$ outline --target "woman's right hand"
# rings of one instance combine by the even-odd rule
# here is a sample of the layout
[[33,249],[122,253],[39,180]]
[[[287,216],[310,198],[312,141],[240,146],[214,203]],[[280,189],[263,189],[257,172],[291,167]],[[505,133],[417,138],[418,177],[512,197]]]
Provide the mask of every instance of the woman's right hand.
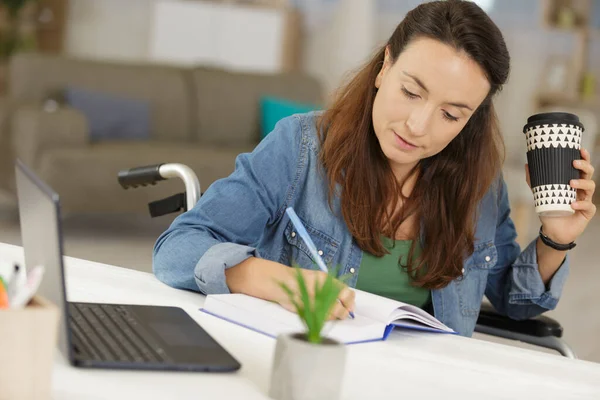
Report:
[[[267,260],[252,257],[239,264],[225,270],[226,282],[232,293],[242,293],[278,303],[289,311],[296,312],[295,308],[280,283],[284,283],[294,292],[298,294],[298,300],[300,296],[296,280],[296,271],[292,268],[282,264]],[[337,283],[343,287],[338,296],[339,301],[333,306],[328,319],[347,319],[350,311],[354,311],[355,301],[355,292],[341,282],[336,280]],[[317,281],[322,285],[327,275],[324,271],[301,269],[309,294],[314,296],[314,288]]]
[[[336,279],[336,283],[343,287],[338,296],[338,301],[333,306],[328,319],[348,319],[350,311],[354,311],[355,299],[355,292]],[[308,292],[309,296],[313,297],[315,284],[317,281],[321,286],[328,275],[322,271],[301,269]],[[291,279],[285,283],[296,293],[296,297],[299,302],[300,294],[296,279],[296,273],[294,269],[285,266],[291,274]],[[296,312],[296,309],[289,297],[289,295],[282,290],[282,298],[277,302],[282,306],[289,311]]]

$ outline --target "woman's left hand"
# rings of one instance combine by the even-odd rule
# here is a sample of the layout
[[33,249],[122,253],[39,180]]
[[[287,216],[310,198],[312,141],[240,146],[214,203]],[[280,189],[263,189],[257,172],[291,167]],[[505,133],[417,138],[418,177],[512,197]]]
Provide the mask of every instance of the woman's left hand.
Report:
[[[587,150],[581,149],[582,160],[575,160],[573,166],[580,171],[580,179],[571,180],[570,184],[572,188],[577,189],[577,201],[572,203],[571,206],[576,212],[570,216],[558,217],[540,217],[544,234],[551,238],[554,241],[563,244],[567,244],[575,241],[584,231],[588,224],[596,213],[596,207],[592,201],[595,190],[595,183],[592,179],[594,169],[590,161],[590,154]],[[526,177],[528,185],[531,187],[528,165],[526,168]]]

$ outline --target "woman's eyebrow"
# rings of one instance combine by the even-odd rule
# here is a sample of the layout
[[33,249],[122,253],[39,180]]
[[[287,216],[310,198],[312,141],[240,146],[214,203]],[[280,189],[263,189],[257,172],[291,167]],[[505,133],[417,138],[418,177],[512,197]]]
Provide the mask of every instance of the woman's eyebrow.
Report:
[[427,88],[423,82],[417,77],[408,73],[409,72],[403,71],[402,71],[404,75],[408,76],[409,77],[415,81],[425,92],[429,92]]
[[[402,71],[404,75],[408,76],[409,77],[415,81],[425,92],[429,93],[429,91],[423,82],[417,77],[405,71]],[[458,108],[465,108],[473,112],[472,108],[467,105],[463,103],[449,102],[445,104],[451,105]]]

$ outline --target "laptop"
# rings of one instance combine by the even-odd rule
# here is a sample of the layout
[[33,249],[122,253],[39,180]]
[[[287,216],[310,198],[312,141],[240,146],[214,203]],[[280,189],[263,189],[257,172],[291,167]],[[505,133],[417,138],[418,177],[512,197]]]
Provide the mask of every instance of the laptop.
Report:
[[70,302],[66,298],[66,284],[63,260],[63,248],[59,198],[57,194],[18,159],[15,167],[22,242],[27,268],[43,264],[45,271],[38,293],[61,308],[61,319],[59,329],[59,349],[72,365],[79,367],[119,369],[201,371],[225,372],[238,370],[241,365],[181,308],[156,306]]

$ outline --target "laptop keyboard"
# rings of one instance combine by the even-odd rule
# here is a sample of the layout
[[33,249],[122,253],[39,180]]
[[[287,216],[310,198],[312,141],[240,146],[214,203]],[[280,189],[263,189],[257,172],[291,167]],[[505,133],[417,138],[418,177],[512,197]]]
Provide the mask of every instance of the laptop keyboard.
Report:
[[163,347],[154,339],[153,335],[134,318],[125,307],[117,305],[101,304],[69,303],[70,325],[76,358],[80,359],[104,361],[111,361],[123,363],[162,363],[171,361]]

